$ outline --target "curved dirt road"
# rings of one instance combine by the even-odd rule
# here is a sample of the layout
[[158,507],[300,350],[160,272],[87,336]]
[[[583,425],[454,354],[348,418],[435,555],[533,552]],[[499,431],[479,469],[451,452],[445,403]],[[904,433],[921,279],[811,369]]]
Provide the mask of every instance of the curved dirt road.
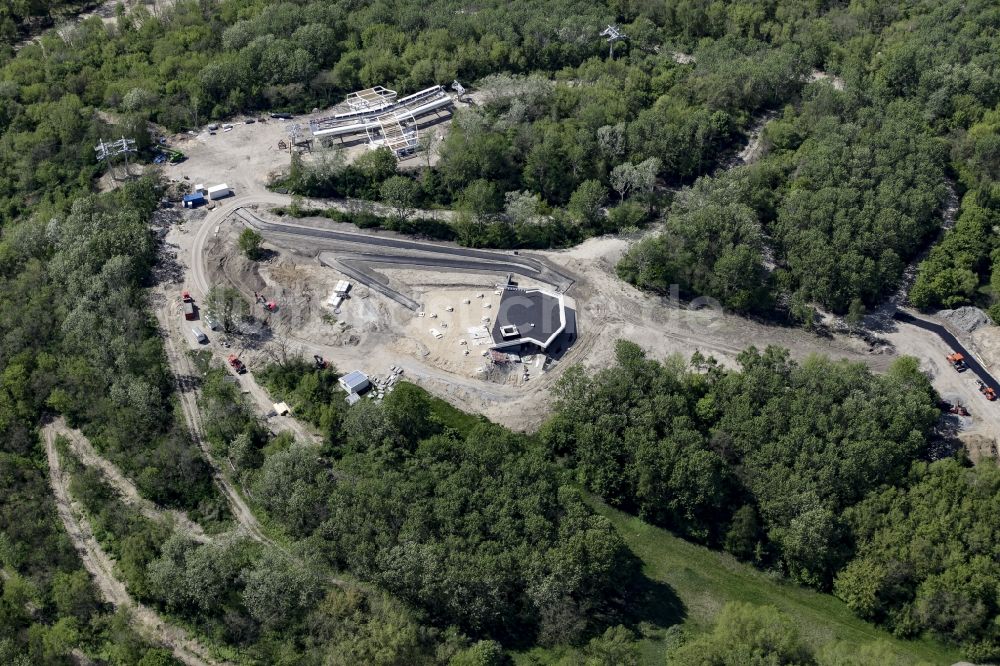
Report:
[[54,443],[59,429],[50,425],[44,428],[45,447],[48,463],[50,484],[57,507],[58,514],[87,571],[91,574],[102,597],[117,608],[124,609],[130,613],[133,625],[146,639],[169,647],[177,659],[190,666],[228,665],[229,662],[217,660],[211,657],[210,651],[191,638],[185,630],[164,621],[156,611],[136,601],[130,594],[123,583],[115,577],[114,563],[101,547],[94,536],[88,520],[73,508],[68,489],[68,484]]
[[171,307],[172,301],[161,289],[158,297],[164,302],[155,310],[164,342],[164,347],[171,370],[174,375],[179,402],[192,439],[199,447],[212,470],[214,480],[227,499],[231,512],[242,529],[253,539],[286,552],[284,548],[278,545],[265,535],[256,517],[226,476],[202,435],[201,415],[197,403],[197,394],[195,386],[198,375],[190,358],[178,345],[177,338],[179,332],[174,331],[170,324],[171,314],[180,315],[179,301],[176,307]]
[[[241,530],[254,540],[278,551],[289,557],[295,557],[290,551],[266,535],[255,515],[243,499],[238,490],[228,478],[202,435],[201,415],[197,402],[197,372],[190,358],[179,345],[178,340],[183,340],[179,331],[171,325],[171,321],[181,321],[181,311],[179,298],[172,300],[159,288],[154,292],[161,301],[161,305],[154,310],[159,323],[169,364],[174,375],[180,404],[192,438],[197,444],[212,469],[214,481],[226,497],[231,511]],[[334,576],[326,576],[325,582],[340,587],[350,586],[348,582]]]
[[957,338],[942,325],[915,316],[907,312],[897,311],[893,316],[897,320],[934,333],[946,343],[953,351],[962,353],[970,370],[988,386],[1000,394],[1000,383],[980,364],[975,355],[970,352]]
[[71,450],[83,465],[99,470],[110,485],[118,491],[123,502],[137,508],[146,518],[158,522],[167,522],[187,537],[200,543],[206,543],[211,541],[200,525],[189,519],[185,513],[177,510],[163,509],[141,495],[131,481],[112,463],[98,454],[90,442],[82,433],[67,426],[64,419],[60,417],[48,426],[55,434],[64,436],[69,443]]

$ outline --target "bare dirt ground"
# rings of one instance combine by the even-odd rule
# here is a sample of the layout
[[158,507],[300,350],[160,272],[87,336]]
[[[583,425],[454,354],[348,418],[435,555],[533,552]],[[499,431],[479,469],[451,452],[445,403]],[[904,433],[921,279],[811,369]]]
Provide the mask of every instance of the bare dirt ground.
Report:
[[836,90],[841,91],[845,89],[845,82],[841,77],[827,73],[817,69],[811,71],[809,78],[809,82],[822,81],[828,81]]
[[[917,358],[943,400],[964,406],[970,411],[970,417],[959,419],[960,430],[955,434],[965,446],[971,459],[978,462],[984,458],[998,458],[1000,437],[1000,403],[987,401],[979,391],[972,372],[957,373],[944,358],[954,351],[935,334],[917,327],[897,322],[895,330],[880,334],[893,344],[900,352]],[[932,315],[920,314],[924,318],[946,326],[976,357],[986,370],[995,376],[1000,365],[1000,327],[985,326],[969,333],[949,325],[947,320]]]
[[48,426],[53,432],[66,438],[72,452],[83,465],[99,470],[106,480],[119,494],[123,502],[139,509],[145,517],[153,521],[164,522],[183,533],[186,537],[204,543],[210,540],[200,525],[189,519],[183,511],[162,509],[142,496],[130,480],[126,478],[116,466],[98,454],[88,439],[81,432],[69,428],[63,419],[59,418]]
[[[227,183],[239,197],[241,193],[262,192],[275,176],[288,170],[292,160],[289,150],[279,148],[279,142],[289,143],[291,128],[298,128],[299,136],[304,139],[310,136],[309,121],[330,115],[334,109],[325,109],[288,120],[272,119],[265,114],[231,119],[232,130],[225,131],[221,128],[213,134],[204,127],[194,135],[182,133],[168,137],[168,145],[184,153],[189,159],[178,164],[164,166],[165,176],[188,185],[188,190],[198,183],[208,186]],[[312,150],[299,151],[304,164],[313,164],[327,160],[350,162],[368,151],[367,138],[361,135],[333,141],[330,148],[324,148],[319,141],[314,142]],[[419,153],[400,162],[400,168],[413,168],[435,163],[438,148],[450,125],[450,113],[443,112],[419,119],[418,130],[425,144],[431,147],[431,158]],[[244,124],[248,117],[257,120],[252,124]]]
[[418,313],[414,313],[409,324],[404,327],[398,348],[402,351],[410,346],[415,346],[423,355],[423,361],[445,370],[470,377],[481,374],[484,366],[483,354],[488,351],[492,338],[488,333],[500,299],[493,284],[483,284],[478,287],[467,286],[420,288],[418,276],[414,276],[417,282],[414,286],[424,309]]
[[[326,303],[336,282],[346,277],[333,270],[319,265],[306,247],[274,247],[274,256],[260,264],[239,259],[235,246],[235,225],[219,224],[219,234],[211,233],[205,245],[205,282],[209,284],[229,284],[237,288],[248,302],[252,302],[255,290],[280,303],[278,313],[268,314],[258,306],[254,311],[255,316],[265,319],[276,333],[275,342],[260,349],[246,349],[242,356],[251,372],[239,379],[245,387],[253,384],[252,371],[273,360],[279,341],[287,351],[308,357],[317,354],[332,362],[342,372],[361,369],[370,375],[386,374],[393,364],[402,367],[407,378],[466,409],[491,414],[517,395],[515,390],[452,373],[424,360],[426,347],[407,343],[406,329],[416,318],[411,311],[356,283],[336,316]],[[384,269],[384,274],[394,283],[413,295],[435,291],[443,274],[432,271]],[[469,290],[492,294],[496,282],[506,276],[478,274],[458,274],[443,279],[453,287],[466,284]],[[168,239],[175,238],[180,246],[191,246],[191,232],[174,229]],[[419,274],[427,283],[423,285],[403,283],[401,278]],[[234,349],[217,349],[220,356]],[[262,401],[267,400],[266,393],[260,388]],[[420,341],[433,340],[428,333]],[[214,339],[208,347],[216,350]]]
[[[767,325],[708,309],[693,311],[678,303],[638,291],[615,277],[614,264],[633,239],[622,237],[595,238],[572,250],[538,253],[578,279],[572,290],[579,316],[579,341],[549,373],[534,373],[526,385],[519,374],[498,378],[501,384],[485,380],[476,370],[484,364],[480,353],[469,338],[467,330],[497,308],[477,304],[475,318],[466,311],[480,292],[488,302],[496,286],[506,275],[442,272],[412,269],[373,267],[396,287],[424,304],[424,318],[358,285],[336,316],[325,304],[334,284],[345,276],[316,263],[307,246],[273,246],[275,254],[261,265],[241,259],[235,247],[236,226],[228,221],[208,230],[205,257],[206,282],[234,284],[251,301],[255,290],[280,301],[280,310],[270,321],[275,330],[302,353],[323,355],[344,371],[360,369],[374,375],[401,364],[409,378],[456,404],[518,429],[534,429],[547,414],[551,384],[559,377],[561,366],[580,361],[595,370],[612,364],[615,340],[632,339],[658,359],[677,352],[686,357],[697,350],[713,355],[731,367],[746,344],[778,344],[788,347],[797,358],[816,352],[866,362],[880,370],[887,369],[892,355],[873,353],[864,342],[846,336],[823,338],[798,330]],[[266,355],[249,354],[250,368],[267,361]],[[443,336],[434,338],[432,327]]]
[[58,428],[50,426],[44,429],[46,453],[48,458],[50,485],[56,502],[58,514],[85,567],[92,577],[105,601],[130,613],[133,626],[147,639],[169,647],[177,659],[190,666],[206,666],[210,664],[229,664],[212,657],[210,651],[189,636],[186,631],[163,620],[156,611],[136,601],[115,574],[115,563],[104,551],[94,536],[88,520],[71,500],[68,489],[68,482],[55,447],[55,439],[59,432]]
[[[256,541],[291,556],[289,550],[276,542],[266,534],[256,517],[241,495],[238,487],[230,480],[221,463],[212,453],[209,443],[204,439],[200,409],[197,403],[198,389],[198,374],[190,355],[186,352],[196,344],[191,335],[184,333],[191,323],[184,319],[179,286],[176,281],[164,276],[160,283],[151,289],[150,295],[164,342],[164,347],[171,370],[174,375],[181,408],[192,438],[197,444],[206,460],[212,468],[214,480],[226,498],[241,531]],[[315,435],[291,418],[287,418],[282,422],[303,441],[317,441]],[[249,391],[255,400],[266,399],[266,392],[254,383],[254,390]],[[325,580],[328,584],[343,587],[349,585],[345,580],[328,575]],[[161,261],[174,262],[174,257],[161,255]],[[220,347],[215,350],[228,357],[227,350]],[[171,235],[167,234],[167,247],[171,246]],[[240,380],[253,382],[245,376]],[[163,273],[171,274],[172,270]],[[171,231],[176,232],[176,226]]]
[[[164,342],[164,347],[175,382],[182,412],[192,437],[212,469],[214,480],[228,501],[230,510],[238,524],[240,531],[255,540],[289,555],[289,551],[266,534],[255,515],[225,471],[222,464],[214,455],[204,437],[200,409],[197,402],[199,377],[189,351],[205,347],[198,345],[190,331],[191,324],[200,324],[204,330],[211,333],[202,321],[190,322],[184,319],[181,298],[181,284],[176,278],[181,267],[169,248],[177,246],[173,242],[180,233],[180,227],[173,226],[167,236],[165,247],[161,250],[160,263],[156,269],[161,282],[150,290],[150,297]],[[269,422],[272,428],[291,431],[300,442],[319,442],[319,437],[307,427],[291,417],[275,416]],[[271,409],[271,401],[265,390],[254,381],[252,375],[247,374],[236,378],[242,389],[253,398],[261,413]],[[232,350],[221,347],[213,334],[209,348],[225,359]],[[329,576],[326,581],[333,585],[344,586],[346,581]]]

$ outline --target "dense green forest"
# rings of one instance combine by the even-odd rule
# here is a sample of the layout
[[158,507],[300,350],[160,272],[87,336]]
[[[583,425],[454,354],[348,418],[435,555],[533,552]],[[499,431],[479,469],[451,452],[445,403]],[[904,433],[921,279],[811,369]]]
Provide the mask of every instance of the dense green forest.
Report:
[[[997,283],[998,8],[990,2],[632,2],[411,2],[182,0],[159,21],[141,6],[110,28],[97,19],[0,56],[0,561],[0,662],[68,664],[72,649],[109,664],[170,664],[170,653],[144,642],[99,599],[54,512],[38,426],[57,414],[79,429],[156,504],[182,510],[217,534],[229,526],[226,505],[177,413],[174,388],[147,297],[158,245],[148,223],[163,193],[156,174],[96,196],[94,142],[114,131],[148,144],[147,120],[176,131],[240,113],[328,106],[352,89],[383,84],[405,93],[457,78],[480,93],[480,104],[456,113],[436,164],[404,173],[377,151],[348,166],[331,150],[314,163],[293,164],[286,183],[296,193],[356,196],[388,203],[397,219],[364,221],[427,234],[429,226],[408,219],[416,208],[453,207],[457,221],[432,231],[468,245],[554,247],[665,217],[663,232],[636,245],[618,266],[621,276],[645,288],[711,295],[736,311],[782,310],[809,322],[812,304],[855,314],[895,289],[905,265],[937,238],[942,211],[957,198],[957,220],[920,266],[911,301],[922,307],[990,302]],[[778,350],[746,351],[736,372],[707,361],[656,363],[622,342],[617,367],[597,373],[567,371],[556,412],[538,437],[509,433],[402,384],[384,403],[345,407],[333,372],[287,362],[261,374],[270,391],[322,432],[317,446],[269,433],[218,368],[204,367],[202,402],[209,445],[225,460],[279,546],[224,536],[203,544],[139,514],[65,451],[72,487],[131,592],[238,662],[504,664],[505,649],[562,646],[566,663],[615,664],[636,660],[630,637],[649,623],[649,583],[615,527],[584,500],[588,491],[647,520],[795,581],[837,594],[853,611],[904,638],[928,634],[958,645],[975,661],[999,658],[997,469],[927,459],[936,413],[934,392],[912,363],[900,360],[885,376],[817,358],[796,365]],[[678,663],[743,663],[749,653],[775,663],[888,663],[877,646],[859,657],[836,646],[814,655],[773,612],[734,607],[720,613],[717,627],[677,648]],[[0,7],[0,40],[8,45],[77,3],[9,2]],[[749,128],[767,112],[761,160],[725,170]],[[598,30],[612,21],[629,35],[610,60]]]
[[619,342],[616,367],[589,375],[577,367],[561,377],[555,416],[542,428],[541,437],[551,456],[571,469],[577,482],[612,503],[686,537],[719,548],[806,585],[836,592],[860,616],[886,624],[900,637],[928,632],[960,644],[974,660],[991,660],[1000,655],[1000,636],[997,632],[1000,522],[994,513],[1000,500],[1000,472],[991,462],[972,469],[950,459],[927,463],[937,415],[935,394],[913,359],[899,359],[885,376],[873,375],[864,366],[813,358],[797,365],[778,349],[748,350],[740,356],[740,371],[728,371],[697,355],[689,367],[677,358],[661,363],[647,358],[634,343]]
[[563,486],[555,469],[526,438],[463,414],[406,383],[379,404],[367,402],[346,410],[332,371],[314,372],[307,363],[295,363],[285,368],[274,366],[262,377],[273,392],[290,400],[301,414],[325,432],[333,471],[306,449],[293,446],[268,456],[250,482],[262,504],[298,537],[321,537],[332,562],[424,609],[432,622],[459,626],[468,633],[516,644],[575,642],[622,610],[615,608],[636,576],[635,563],[605,520],[593,515],[572,488]]
[[846,9],[854,20],[831,21],[840,11],[833,8],[818,24],[840,36],[837,44],[828,44],[822,67],[843,77],[843,91],[826,80],[807,85],[799,99],[787,99],[780,116],[764,126],[764,157],[751,168],[707,178],[679,199],[669,211],[664,235],[640,243],[619,266],[621,276],[641,286],[660,291],[675,283],[688,295],[710,295],[736,310],[768,310],[779,304],[801,321],[811,321],[811,303],[843,314],[877,302],[896,287],[905,264],[936,236],[950,188],[957,189],[962,202],[957,226],[922,264],[912,294],[913,304],[923,307],[983,302],[976,288],[990,277],[991,255],[996,242],[991,220],[995,217],[996,134],[995,109],[1000,96],[997,80],[996,7],[989,3],[974,5],[944,2],[895,5],[883,14],[863,16],[860,2]]
[[161,650],[151,650],[130,631],[126,617],[109,614],[90,586],[89,580],[59,523],[46,479],[47,468],[37,429],[42,415],[59,412],[94,436],[95,443],[134,478],[144,494],[166,505],[183,507],[204,518],[219,517],[220,505],[203,460],[175,423],[170,397],[172,388],[155,327],[148,318],[142,285],[147,281],[155,247],[146,221],[159,200],[156,183],[144,179],[103,197],[82,196],[69,205],[42,207],[34,217],[6,229],[0,244],[0,368],[0,436],[4,444],[0,456],[5,488],[0,504],[0,564],[3,568],[3,620],[0,624],[0,648],[7,663],[62,663],[69,651],[79,646],[116,664],[136,664],[148,651],[150,663],[167,663]]
[[[952,188],[961,199],[960,222],[921,266],[912,300],[919,307],[989,301],[994,232],[997,128],[996,9],[991,3],[910,2],[882,8],[863,3],[758,3],[680,2],[668,7],[645,3],[521,2],[482,6],[471,12],[452,0],[412,5],[333,2],[179,3],[167,21],[151,20],[140,7],[112,33],[94,19],[77,28],[67,43],[53,36],[23,50],[0,72],[0,122],[5,146],[0,157],[0,220],[14,217],[39,198],[58,200],[86,185],[95,172],[87,146],[104,130],[91,108],[111,109],[143,141],[145,118],[177,130],[236,113],[268,109],[305,110],[338,102],[351,89],[382,84],[407,92],[455,78],[476,86],[481,104],[457,112],[433,167],[402,174],[376,155],[346,166],[332,153],[290,173],[289,189],[305,194],[349,195],[385,201],[401,210],[449,205],[461,213],[448,235],[467,245],[551,247],[642,224],[666,206],[668,227],[662,237],[643,242],[622,262],[621,276],[641,286],[661,290],[676,282],[687,295],[710,295],[737,310],[781,309],[806,322],[813,303],[842,314],[874,304],[894,289],[906,264],[934,239]],[[763,157],[746,175],[712,174],[758,116],[767,110],[781,114],[764,127]],[[629,36],[610,61],[595,30],[616,21]],[[670,207],[671,187],[708,179]],[[725,201],[734,176],[747,196],[737,207]],[[809,82],[813,70],[841,77]],[[712,243],[698,236],[710,220]]]

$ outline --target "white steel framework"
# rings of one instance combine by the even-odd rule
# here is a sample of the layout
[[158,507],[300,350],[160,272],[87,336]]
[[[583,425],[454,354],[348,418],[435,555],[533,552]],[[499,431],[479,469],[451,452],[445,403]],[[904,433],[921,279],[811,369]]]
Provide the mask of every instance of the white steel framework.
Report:
[[366,91],[351,94],[345,102],[349,111],[313,121],[309,125],[314,138],[342,137],[366,133],[371,148],[389,146],[398,157],[415,150],[418,144],[417,119],[428,114],[453,105],[453,99],[442,86],[437,85],[402,98],[392,100],[380,108],[373,106],[362,108],[363,103],[358,101]]
[[627,37],[617,26],[609,24],[599,35],[607,38],[606,39],[609,44],[609,58],[614,59],[614,45],[616,41],[621,41],[627,39]]
[[124,160],[124,177],[126,180],[131,178],[128,161],[128,155],[137,153],[136,145],[136,141],[132,139],[126,139],[123,135],[119,140],[111,142],[106,142],[102,139],[95,148],[96,158],[100,161],[106,162],[110,165],[112,176],[115,180],[119,180],[114,173],[114,157],[123,156]]
[[366,134],[368,135],[370,148],[375,149],[382,147],[389,147],[397,157],[401,157],[416,150],[418,143],[418,137],[417,122],[411,111],[405,108],[400,108],[385,114],[379,115],[366,125]]
[[380,86],[376,86],[364,90],[353,92],[347,95],[345,102],[348,107],[353,111],[375,111],[383,109],[392,104],[395,100],[397,96],[397,92]]

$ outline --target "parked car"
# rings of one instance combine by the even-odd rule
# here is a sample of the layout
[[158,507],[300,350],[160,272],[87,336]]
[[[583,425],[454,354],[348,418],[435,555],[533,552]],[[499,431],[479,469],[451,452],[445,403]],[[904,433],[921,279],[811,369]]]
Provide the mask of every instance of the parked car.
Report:
[[208,342],[208,339],[206,335],[199,327],[196,326],[191,329],[194,336],[196,340],[199,344],[204,344]]

